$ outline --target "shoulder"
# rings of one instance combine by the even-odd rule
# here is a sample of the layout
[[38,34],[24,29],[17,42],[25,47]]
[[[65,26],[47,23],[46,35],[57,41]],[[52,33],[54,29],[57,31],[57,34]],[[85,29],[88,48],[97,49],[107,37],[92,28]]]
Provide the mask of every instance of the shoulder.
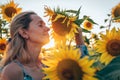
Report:
[[22,70],[16,63],[12,62],[10,64],[6,65],[3,69],[1,74],[1,78],[6,78],[6,80],[19,80],[15,78],[19,78],[21,76],[22,78]]

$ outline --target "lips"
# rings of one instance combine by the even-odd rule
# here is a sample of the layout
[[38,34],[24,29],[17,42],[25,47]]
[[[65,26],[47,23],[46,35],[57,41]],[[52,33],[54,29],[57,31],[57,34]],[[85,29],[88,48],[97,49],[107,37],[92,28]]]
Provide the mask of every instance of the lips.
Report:
[[43,34],[46,36],[49,36],[49,34],[47,33]]

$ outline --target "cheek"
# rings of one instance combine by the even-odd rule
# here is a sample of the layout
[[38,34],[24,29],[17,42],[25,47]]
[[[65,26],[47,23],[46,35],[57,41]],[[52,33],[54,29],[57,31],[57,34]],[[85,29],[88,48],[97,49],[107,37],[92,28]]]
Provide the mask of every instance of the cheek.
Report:
[[44,30],[39,28],[40,29],[36,28],[34,29],[29,30],[29,34],[28,32],[30,40],[31,41],[37,43],[39,43],[42,44],[40,43],[44,44],[48,42],[49,42],[49,37]]
[[35,31],[30,33],[32,34],[30,36],[36,39],[39,39],[43,37],[43,34],[39,31]]
[[33,36],[38,36],[42,35],[42,31],[41,30],[37,28],[32,28],[34,29],[29,30],[29,34]]
[[35,39],[41,41],[39,42],[43,42],[47,37],[48,36],[44,35],[44,33],[40,31],[38,31],[34,32],[31,36],[32,37]]
[[28,33],[30,39],[32,40],[37,39],[42,35],[40,31],[36,30],[30,30]]

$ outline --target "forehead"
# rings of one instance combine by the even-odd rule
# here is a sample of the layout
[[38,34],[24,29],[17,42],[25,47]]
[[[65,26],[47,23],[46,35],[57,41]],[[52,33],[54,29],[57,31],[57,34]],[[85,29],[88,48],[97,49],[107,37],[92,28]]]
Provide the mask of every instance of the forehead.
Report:
[[32,21],[33,22],[37,23],[43,21],[41,17],[35,14],[33,14],[29,17],[31,17]]

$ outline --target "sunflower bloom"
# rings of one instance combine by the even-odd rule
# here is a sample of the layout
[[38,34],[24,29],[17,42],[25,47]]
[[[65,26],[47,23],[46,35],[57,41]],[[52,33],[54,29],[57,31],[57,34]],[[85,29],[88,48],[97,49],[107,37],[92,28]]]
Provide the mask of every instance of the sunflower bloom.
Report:
[[0,5],[1,13],[3,16],[3,18],[9,22],[10,22],[13,17],[17,14],[21,12],[22,9],[20,8],[18,8],[18,4],[15,4],[13,0],[10,0],[10,2],[1,6]]
[[0,39],[0,53],[4,53],[4,52],[6,48],[6,44],[7,42],[5,38],[1,38],[3,39]]
[[107,64],[115,57],[119,55],[120,55],[120,30],[117,31],[114,27],[112,30],[106,30],[106,34],[101,34],[101,40],[98,40],[97,42],[97,46],[96,44],[97,51],[101,53],[100,61],[103,63]]
[[72,26],[73,21],[70,19],[72,18],[68,19],[70,18],[63,15],[59,14],[56,15],[53,15],[51,20],[52,22],[52,28],[55,33],[61,36],[65,36],[70,33],[71,34],[75,33],[70,30],[75,29],[79,28],[77,27],[79,26],[74,26],[76,27]]
[[46,14],[45,17],[49,16],[49,18],[50,16],[49,21],[54,14],[54,10],[53,12],[52,9],[47,7],[46,5],[44,8],[45,10],[44,14],[45,13]]
[[90,21],[86,20],[85,20],[83,24],[84,29],[89,30],[91,30],[93,27],[93,25]]
[[50,17],[51,18],[49,18],[52,24],[51,23],[52,27],[51,25],[51,30],[54,30],[52,31],[53,33],[52,35],[54,39],[54,34],[57,34],[58,38],[60,35],[60,37],[64,37],[65,39],[66,35],[68,38],[68,34],[70,39],[71,35],[72,37],[75,32],[76,34],[76,32],[75,28],[76,29],[80,26],[76,25],[78,26],[71,26],[76,23],[73,22],[78,18],[75,16],[69,16],[66,14],[62,14],[66,12],[64,11],[60,11],[62,12],[58,11],[58,12],[54,10],[53,12],[50,8],[46,8],[45,6],[45,11],[46,15]]
[[48,67],[44,67],[43,70],[43,72],[47,75],[42,79],[45,80],[43,79],[58,80],[97,80],[94,76],[93,78],[95,70],[94,69],[90,67],[93,63],[93,60],[89,61],[88,58],[89,57],[85,57],[81,59],[80,58],[80,53],[78,53],[78,49],[74,50],[76,49],[68,48],[58,48],[58,49],[53,51],[52,53],[54,53],[49,57],[51,58],[47,58],[43,60],[42,59],[42,63]]
[[[113,6],[112,13],[112,18],[114,19],[115,18],[120,17],[120,2],[119,4],[114,7]],[[118,19],[116,19],[115,22],[120,22],[120,18]]]

